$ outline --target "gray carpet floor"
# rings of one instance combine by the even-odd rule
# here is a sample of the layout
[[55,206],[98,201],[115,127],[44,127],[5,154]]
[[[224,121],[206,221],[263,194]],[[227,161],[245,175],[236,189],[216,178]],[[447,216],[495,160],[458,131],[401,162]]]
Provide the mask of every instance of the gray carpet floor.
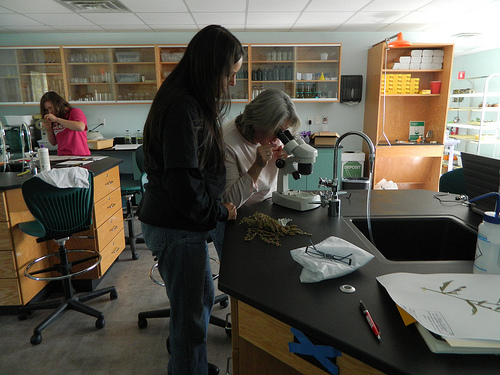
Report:
[[[34,312],[27,320],[21,321],[15,315],[0,315],[0,374],[5,375],[30,374],[45,375],[113,374],[128,375],[166,375],[169,355],[165,344],[169,333],[168,318],[149,319],[147,327],[143,329],[138,328],[137,318],[138,312],[160,309],[168,307],[168,301],[164,288],[154,283],[149,277],[149,271],[154,262],[152,255],[144,244],[139,244],[138,248],[139,260],[132,260],[128,245],[97,288],[115,285],[118,293],[118,299],[110,301],[109,294],[85,303],[105,313],[105,328],[95,329],[95,318],[73,311],[69,311],[42,332],[42,343],[33,347],[29,342],[33,329],[37,325],[49,314],[51,310],[42,310]],[[228,359],[231,355],[231,339],[221,327],[210,325],[208,333],[208,361],[215,364],[221,369],[221,375],[226,373]],[[217,304],[213,310],[213,315],[225,319],[230,310],[229,306],[224,308]],[[216,255],[214,248],[210,246],[210,253]],[[49,298],[58,298],[56,293]],[[222,293],[216,287],[216,294]]]

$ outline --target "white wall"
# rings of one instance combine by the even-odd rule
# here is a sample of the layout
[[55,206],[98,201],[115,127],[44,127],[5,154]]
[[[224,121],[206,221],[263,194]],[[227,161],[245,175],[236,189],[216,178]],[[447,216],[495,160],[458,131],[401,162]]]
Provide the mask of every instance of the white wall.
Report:
[[[241,32],[235,34],[242,43],[342,43],[341,74],[348,75],[366,75],[367,51],[371,46],[387,37],[389,33],[348,33],[304,32]],[[97,33],[77,34],[0,34],[0,46],[60,45],[162,44],[187,44],[194,34],[186,32],[174,33]],[[101,133],[106,137],[121,136],[127,128],[133,132],[137,129],[142,128],[150,106],[149,104],[132,104],[128,105],[74,105],[84,111],[88,119],[89,128],[98,123],[98,118],[105,118],[107,123],[106,128],[100,128]],[[323,131],[323,126],[312,125],[309,129],[305,124],[308,116],[328,116],[329,122],[325,130],[333,131],[342,134],[349,130],[363,130],[364,101],[359,104],[351,106],[339,103],[297,103],[297,108],[304,124],[300,130]],[[0,106],[0,120],[6,115],[38,113],[38,106]],[[361,149],[361,141],[355,137],[347,137],[344,144],[345,149]],[[428,42],[427,37],[416,33],[405,33],[405,39],[415,42]],[[463,56],[463,64],[469,71],[469,65],[476,67],[475,56]],[[245,106],[241,103],[233,103],[230,117],[236,116]],[[494,63],[500,61],[498,51]],[[364,81],[363,93],[364,97],[366,81]],[[489,56],[481,60],[490,61]]]

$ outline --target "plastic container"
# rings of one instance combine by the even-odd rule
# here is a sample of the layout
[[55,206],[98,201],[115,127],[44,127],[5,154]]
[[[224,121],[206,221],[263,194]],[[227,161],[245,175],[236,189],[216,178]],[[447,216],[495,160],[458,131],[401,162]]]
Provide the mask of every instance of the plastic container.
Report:
[[50,171],[51,169],[49,152],[48,148],[46,148],[42,144],[38,150],[38,156],[40,168],[40,171]]
[[500,194],[495,192],[489,193],[470,200],[472,202],[495,195],[497,196],[497,202],[495,212],[484,212],[483,221],[478,228],[478,235],[476,247],[476,251],[473,269],[473,273],[478,274],[500,274],[500,217],[499,213],[500,207]]
[[125,137],[124,138],[125,144],[130,144],[132,143],[132,139],[130,131],[127,129],[125,133]]

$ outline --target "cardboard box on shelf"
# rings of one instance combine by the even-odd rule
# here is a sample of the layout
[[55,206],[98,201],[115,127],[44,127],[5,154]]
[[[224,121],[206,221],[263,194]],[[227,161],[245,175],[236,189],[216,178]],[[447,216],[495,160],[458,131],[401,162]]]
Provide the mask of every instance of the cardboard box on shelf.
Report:
[[88,144],[90,150],[97,150],[114,147],[113,146],[113,139],[101,139],[97,140],[87,140],[87,144]]
[[312,134],[311,137],[312,144],[316,146],[334,146],[336,142],[339,137],[339,134],[337,133],[325,131],[326,132],[317,132]]

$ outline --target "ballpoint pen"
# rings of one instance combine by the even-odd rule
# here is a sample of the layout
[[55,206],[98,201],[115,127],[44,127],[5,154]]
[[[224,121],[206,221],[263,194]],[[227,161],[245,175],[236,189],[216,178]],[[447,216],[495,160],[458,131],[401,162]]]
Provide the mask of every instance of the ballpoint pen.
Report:
[[381,337],[380,334],[380,330],[379,330],[377,325],[376,324],[373,320],[368,310],[362,301],[360,299],[360,308],[368,323],[372,331],[378,340],[380,341]]

